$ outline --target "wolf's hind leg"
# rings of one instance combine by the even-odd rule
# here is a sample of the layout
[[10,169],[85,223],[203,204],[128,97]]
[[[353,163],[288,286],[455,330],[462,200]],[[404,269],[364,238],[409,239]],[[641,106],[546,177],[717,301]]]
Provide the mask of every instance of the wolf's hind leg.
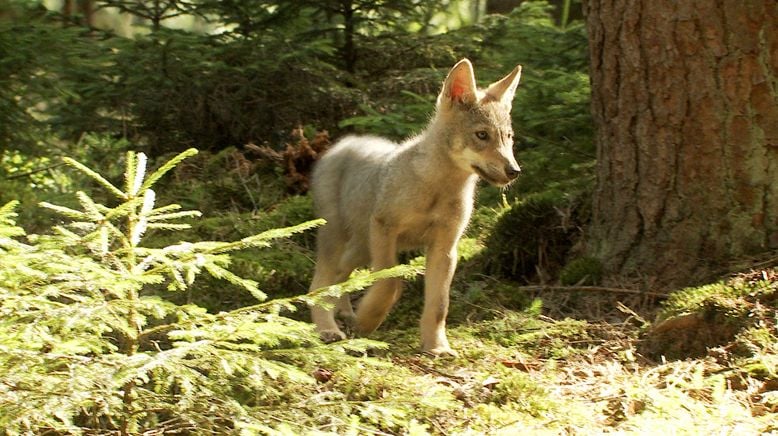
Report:
[[[339,328],[335,320],[335,316],[337,311],[342,309],[344,297],[348,301],[348,294],[341,297],[327,297],[322,300],[330,306],[328,309],[318,305],[310,305],[312,319],[321,338],[325,342],[333,342],[345,339],[346,335]],[[326,262],[320,259],[317,263],[313,279],[310,288],[311,291],[338,283],[346,279],[350,271],[345,273],[339,272],[329,266]]]
[[[371,286],[359,304],[356,315],[356,331],[361,334],[367,334],[375,330],[383,321],[394,304],[399,298],[401,291],[401,280],[396,278],[379,280]],[[377,271],[395,266],[397,262],[396,233],[377,220],[373,220],[370,227],[370,242],[371,270]]]
[[338,316],[345,321],[350,325],[354,325],[356,322],[356,315],[353,308],[349,294],[345,294],[340,297],[337,302],[336,307]]

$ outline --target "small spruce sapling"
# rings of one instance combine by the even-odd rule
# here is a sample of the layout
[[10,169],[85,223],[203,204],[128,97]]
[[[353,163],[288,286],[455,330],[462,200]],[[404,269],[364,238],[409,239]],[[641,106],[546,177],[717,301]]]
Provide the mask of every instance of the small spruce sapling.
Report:
[[[174,231],[190,226],[181,220],[201,215],[196,211],[185,211],[175,204],[157,206],[153,184],[180,162],[198,151],[190,148],[147,175],[147,158],[141,153],[128,152],[122,190],[90,168],[69,158],[65,162],[95,180],[118,200],[114,206],[99,203],[84,192],[76,192],[80,210],[48,203],[40,204],[64,216],[67,221],[52,228],[51,234],[27,236],[28,244],[18,240],[26,233],[14,223],[16,201],[0,207],[0,372],[0,427],[12,433],[108,431],[129,434],[146,430],[223,432],[243,428],[266,428],[271,409],[253,407],[264,398],[279,394],[288,383],[315,384],[302,363],[349,359],[344,350],[362,351],[381,344],[365,340],[349,341],[332,346],[323,346],[310,325],[281,316],[280,309],[294,310],[296,303],[309,303],[323,297],[360,289],[383,277],[418,274],[418,267],[403,266],[381,272],[356,274],[350,281],[303,296],[268,301],[256,282],[239,277],[228,270],[231,252],[251,247],[269,247],[272,241],[321,225],[320,219],[281,229],[274,229],[233,242],[182,242],[159,249],[143,245],[152,229]],[[178,306],[153,294],[153,288],[176,292],[192,287],[198,275],[204,272],[244,288],[261,302],[255,305],[213,315],[194,305]]]

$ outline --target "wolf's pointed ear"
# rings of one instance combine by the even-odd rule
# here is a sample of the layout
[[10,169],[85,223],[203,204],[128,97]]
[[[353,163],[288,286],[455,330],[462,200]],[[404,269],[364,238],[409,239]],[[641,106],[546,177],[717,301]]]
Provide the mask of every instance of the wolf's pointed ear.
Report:
[[467,59],[462,59],[452,68],[444,82],[441,93],[438,98],[438,105],[445,103],[453,103],[474,104],[476,101],[476,85],[473,68],[471,62]]
[[486,92],[486,98],[492,99],[506,104],[511,105],[517,87],[519,83],[522,69],[521,65],[517,65],[514,70],[502,79],[490,85]]

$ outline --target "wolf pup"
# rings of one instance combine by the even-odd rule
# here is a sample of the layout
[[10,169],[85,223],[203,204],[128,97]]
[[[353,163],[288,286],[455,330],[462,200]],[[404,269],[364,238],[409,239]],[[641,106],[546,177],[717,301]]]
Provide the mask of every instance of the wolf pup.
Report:
[[[513,135],[510,112],[513,98],[520,78],[521,66],[484,90],[477,89],[472,64],[464,58],[452,68],[444,82],[432,121],[421,134],[400,144],[375,136],[349,136],[342,139],[317,163],[312,175],[312,194],[317,214],[328,222],[318,230],[316,267],[310,289],[314,290],[344,281],[356,267],[368,265],[375,271],[396,266],[398,251],[421,248],[426,249],[425,297],[421,325],[422,350],[435,355],[446,354],[455,355],[447,340],[445,328],[449,302],[449,291],[457,261],[457,243],[469,221],[473,207],[475,186],[479,177],[494,185],[505,186],[518,176],[520,169],[513,155]],[[323,340],[334,341],[346,338],[334,320],[337,313],[352,322],[358,334],[369,334],[380,325],[401,293],[401,279],[384,279],[373,284],[359,303],[355,314],[347,294],[330,302],[334,308],[311,307],[313,321]]]

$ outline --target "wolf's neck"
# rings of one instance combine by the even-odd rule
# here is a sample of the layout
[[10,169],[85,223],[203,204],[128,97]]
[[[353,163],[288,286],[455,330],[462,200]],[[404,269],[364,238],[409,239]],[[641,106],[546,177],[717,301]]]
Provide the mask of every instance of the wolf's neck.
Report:
[[439,186],[454,195],[464,195],[472,199],[477,178],[475,174],[458,166],[450,155],[455,145],[452,142],[454,137],[449,130],[433,121],[421,134],[404,143],[410,153],[410,162],[419,181],[428,187]]

